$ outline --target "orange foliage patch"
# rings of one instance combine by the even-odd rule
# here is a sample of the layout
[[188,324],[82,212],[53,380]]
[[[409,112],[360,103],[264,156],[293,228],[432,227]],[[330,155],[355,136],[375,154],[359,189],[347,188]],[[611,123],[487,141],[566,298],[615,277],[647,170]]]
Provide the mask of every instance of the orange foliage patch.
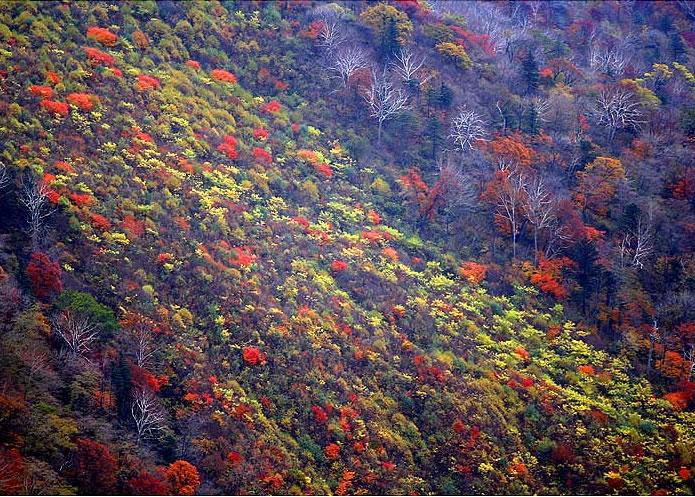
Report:
[[473,261],[466,261],[468,262],[463,262],[459,268],[459,274],[467,281],[471,284],[477,285],[481,283],[485,278],[488,270],[488,266],[483,264],[477,263]]
[[160,88],[160,83],[158,79],[151,76],[145,75],[139,75],[135,86],[138,91],[145,91],[152,90]]
[[58,102],[51,100],[42,100],[40,104],[42,108],[43,108],[50,113],[56,115],[63,117],[67,117],[69,111],[69,107],[67,103],[62,102]]
[[53,94],[53,90],[51,87],[39,85],[33,85],[28,89],[32,95],[40,97],[46,99],[50,99]]
[[118,36],[107,29],[93,26],[94,27],[89,27],[86,34],[88,38],[98,42],[106,46],[114,46],[118,40]]
[[252,253],[250,248],[245,246],[240,247],[234,247],[233,250],[236,251],[236,257],[231,259],[230,262],[233,266],[234,265],[241,267],[246,267],[251,265],[257,260],[257,256]]
[[201,64],[197,61],[191,60],[189,60],[185,62],[186,66],[190,67],[196,70],[200,70],[201,68]]
[[91,214],[91,225],[96,228],[102,231],[107,231],[111,228],[111,224],[109,220],[105,216],[98,214]]
[[212,78],[218,81],[233,84],[237,84],[237,79],[235,75],[225,70],[219,69],[213,69],[211,73]]
[[334,260],[331,264],[331,270],[335,272],[341,272],[347,269],[349,265],[345,262],[341,260]]
[[374,210],[370,210],[367,215],[367,216],[369,220],[372,224],[376,225],[380,225],[382,220],[380,215],[375,211]]
[[340,452],[340,448],[337,444],[333,443],[332,443],[325,447],[324,452],[325,456],[329,459],[331,460],[335,459],[339,456]]
[[83,111],[91,111],[93,108],[96,101],[98,101],[97,97],[91,94],[85,93],[72,93],[67,96],[67,100],[70,104],[74,105]]

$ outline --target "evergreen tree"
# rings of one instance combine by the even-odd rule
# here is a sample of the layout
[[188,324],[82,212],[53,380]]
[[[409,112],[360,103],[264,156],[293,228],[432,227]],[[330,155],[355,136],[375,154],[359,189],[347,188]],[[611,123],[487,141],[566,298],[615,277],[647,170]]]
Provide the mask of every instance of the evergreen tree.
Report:
[[522,62],[522,73],[527,86],[527,93],[535,93],[538,87],[539,81],[539,70],[537,62],[531,50],[529,50],[526,57]]
[[681,36],[678,32],[674,32],[670,37],[670,47],[674,61],[678,62],[682,62],[684,60],[686,53],[686,49],[685,45]]
[[400,50],[399,35],[395,19],[389,19],[385,27],[381,33],[380,48],[380,56],[384,61],[389,59]]
[[111,380],[116,399],[116,403],[118,415],[121,420],[125,420],[129,419],[130,413],[130,405],[132,389],[131,373],[123,354],[120,354],[118,362],[114,367],[112,371]]

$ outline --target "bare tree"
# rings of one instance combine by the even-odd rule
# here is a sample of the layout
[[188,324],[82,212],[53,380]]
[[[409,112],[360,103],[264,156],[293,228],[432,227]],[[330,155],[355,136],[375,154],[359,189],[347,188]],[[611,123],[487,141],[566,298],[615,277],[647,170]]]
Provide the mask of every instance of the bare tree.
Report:
[[592,45],[589,50],[589,65],[593,70],[601,72],[611,76],[617,77],[623,74],[625,68],[630,61],[629,51],[620,46],[614,46],[607,48],[596,47]]
[[137,444],[146,438],[154,437],[166,427],[166,414],[160,405],[158,399],[150,390],[140,389],[134,393],[133,401],[131,405],[131,414],[135,424],[137,436]]
[[479,140],[484,140],[487,135],[486,126],[481,116],[476,112],[472,110],[468,110],[465,106],[461,106],[458,113],[452,120],[449,138],[453,139],[454,143],[460,147],[462,154],[473,148],[475,142]]
[[521,215],[523,211],[524,199],[528,185],[528,180],[523,173],[515,170],[504,170],[497,173],[500,180],[494,191],[496,206],[496,213],[504,219],[508,221],[511,229],[513,244],[513,258],[516,259],[516,240],[520,230]]
[[643,114],[639,102],[635,102],[633,93],[620,89],[609,91],[602,91],[596,101],[596,113],[598,117],[598,123],[607,128],[609,132],[609,141],[613,141],[616,131],[620,129],[631,127],[638,131],[644,122],[642,119]]
[[153,343],[151,331],[144,326],[137,326],[132,333],[134,341],[134,353],[138,367],[145,367],[158,349]]
[[525,194],[524,199],[524,212],[528,221],[532,224],[534,232],[534,264],[537,263],[538,243],[538,235],[540,231],[551,227],[556,219],[557,202],[547,187],[542,177],[537,175],[533,180],[527,183],[524,187]]
[[54,322],[54,329],[57,335],[61,338],[68,350],[72,358],[76,358],[82,356],[90,351],[91,343],[97,339],[99,331],[97,325],[91,321],[89,317],[77,315],[70,311],[63,311]]
[[20,192],[19,199],[20,203],[25,206],[28,212],[28,232],[31,238],[33,250],[38,248],[40,237],[45,227],[46,219],[51,215],[52,211],[48,206],[48,195],[49,189],[45,183],[36,181],[32,179],[25,182]]
[[653,253],[652,219],[651,210],[649,216],[645,219],[641,214],[637,220],[637,224],[634,229],[624,235],[619,245],[620,268],[631,266],[641,270],[644,266],[645,261]]
[[366,54],[362,49],[355,46],[343,49],[338,52],[329,68],[330,72],[335,73],[335,77],[339,78],[342,84],[342,88],[347,88],[351,76],[360,69],[368,67],[368,60]]
[[426,60],[426,56],[420,59],[416,59],[415,55],[411,49],[406,47],[401,49],[398,54],[395,55],[395,60],[391,62],[391,64],[394,70],[401,78],[405,82],[416,81],[419,87],[420,86],[427,82],[431,77],[431,75],[422,79],[418,78],[418,73],[423,66]]
[[384,122],[393,118],[400,113],[409,108],[408,103],[408,97],[404,95],[401,89],[395,87],[391,80],[386,68],[379,74],[376,69],[372,68],[372,83],[363,96],[369,108],[370,116],[377,120],[378,124],[378,144],[380,144],[383,124]]
[[329,54],[334,52],[345,40],[343,33],[340,26],[340,17],[333,17],[325,16],[322,20],[322,27],[318,37],[318,45],[324,49]]
[[10,176],[6,166],[4,163],[0,162],[0,190],[4,189],[9,183],[10,181]]

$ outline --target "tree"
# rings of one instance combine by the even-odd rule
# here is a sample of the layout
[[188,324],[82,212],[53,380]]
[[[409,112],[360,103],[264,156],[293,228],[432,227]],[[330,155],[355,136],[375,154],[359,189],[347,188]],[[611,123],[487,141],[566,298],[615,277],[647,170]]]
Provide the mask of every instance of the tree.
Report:
[[388,58],[406,44],[413,30],[413,26],[407,14],[390,5],[380,2],[370,7],[360,14],[360,18],[374,33],[379,39],[379,50],[383,58]]
[[372,82],[363,97],[368,106],[371,117],[377,120],[378,124],[378,144],[380,144],[383,124],[386,121],[391,119],[403,111],[409,108],[408,103],[408,97],[404,95],[401,89],[395,88],[385,68],[380,75],[374,67],[372,70]]
[[[402,48],[391,63],[391,65],[396,73],[406,82],[416,79],[418,73],[426,61],[426,57],[423,57],[417,60],[414,53],[411,49],[406,47],[407,48]],[[423,84],[431,77],[421,81],[417,80],[419,84]]]
[[118,465],[115,458],[111,453],[107,446],[93,440],[83,438],[77,439],[77,452],[75,465],[76,477],[76,482],[82,493],[96,495],[108,495],[114,493],[116,482],[116,473],[118,470]]
[[634,227],[624,234],[619,244],[619,259],[620,269],[629,266],[639,269],[643,269],[645,260],[652,254],[654,249],[652,237],[652,216],[650,210],[649,215],[645,218],[642,214],[638,214]]
[[1,162],[0,163],[0,191],[4,189],[10,182],[10,176],[7,168],[5,164]]
[[200,476],[195,466],[184,460],[177,460],[168,466],[166,473],[166,478],[170,485],[172,492],[177,495],[194,495],[200,483]]
[[556,201],[547,187],[542,177],[536,175],[533,179],[525,185],[524,206],[524,212],[528,221],[532,224],[534,232],[534,264],[536,264],[538,259],[538,235],[540,231],[551,227],[556,219],[556,211],[557,205]]
[[33,252],[26,270],[29,278],[33,294],[39,299],[46,300],[55,294],[59,294],[62,290],[61,273],[61,269],[59,264],[50,260],[47,254],[40,252]]
[[483,193],[483,197],[495,205],[495,215],[498,226],[503,229],[508,229],[512,237],[513,245],[513,258],[516,259],[516,242],[520,229],[521,216],[523,212],[523,207],[528,186],[528,180],[522,172],[518,170],[503,169],[496,172],[493,180],[489,182],[486,191]]
[[361,49],[357,47],[350,47],[342,49],[338,52],[329,69],[329,71],[336,73],[336,77],[340,78],[342,84],[342,88],[347,88],[351,76],[357,71],[368,66],[368,60],[365,52]]
[[468,110],[465,105],[460,107],[457,115],[452,120],[449,138],[453,139],[454,143],[460,147],[462,153],[472,149],[478,140],[485,140],[487,133],[485,123],[480,115],[476,112],[472,110]]
[[576,202],[583,212],[590,211],[598,215],[602,215],[606,213],[608,205],[616,194],[618,183],[625,179],[625,171],[620,160],[607,157],[597,157],[594,161],[587,165],[585,169],[576,173],[578,181],[574,197]]
[[321,21],[322,25],[318,38],[318,44],[329,54],[333,53],[345,40],[345,38],[340,27],[340,16],[324,16]]
[[146,438],[153,437],[166,428],[166,414],[159,404],[157,398],[151,391],[144,389],[140,389],[135,392],[131,407],[131,415],[136,427],[137,439],[137,444]]
[[523,77],[526,84],[526,91],[529,93],[535,93],[538,87],[539,81],[539,71],[538,66],[533,53],[530,49],[524,59],[523,59],[521,67]]
[[37,182],[31,179],[24,182],[19,195],[19,201],[27,209],[28,213],[27,224],[28,222],[28,232],[31,239],[32,247],[35,251],[38,247],[40,238],[45,228],[46,219],[53,213],[48,207],[48,194],[50,190],[46,184],[42,182]]
[[596,113],[599,124],[604,126],[609,131],[609,142],[613,141],[615,134],[619,129],[630,128],[638,130],[644,122],[642,119],[643,114],[639,102],[634,101],[634,94],[629,91],[621,89],[605,90],[601,92],[596,101]]
[[80,315],[68,310],[62,312],[55,321],[54,325],[54,329],[56,333],[63,341],[73,359],[84,355],[90,352],[92,342],[96,340],[99,333],[97,325],[88,316]]

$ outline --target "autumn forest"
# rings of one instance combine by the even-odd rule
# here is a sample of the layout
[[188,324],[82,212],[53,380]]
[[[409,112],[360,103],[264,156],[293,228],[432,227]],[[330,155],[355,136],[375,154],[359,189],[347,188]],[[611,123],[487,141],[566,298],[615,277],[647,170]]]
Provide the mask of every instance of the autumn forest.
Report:
[[0,1],[0,495],[381,495],[692,495],[695,491],[695,1],[224,0],[162,1]]

